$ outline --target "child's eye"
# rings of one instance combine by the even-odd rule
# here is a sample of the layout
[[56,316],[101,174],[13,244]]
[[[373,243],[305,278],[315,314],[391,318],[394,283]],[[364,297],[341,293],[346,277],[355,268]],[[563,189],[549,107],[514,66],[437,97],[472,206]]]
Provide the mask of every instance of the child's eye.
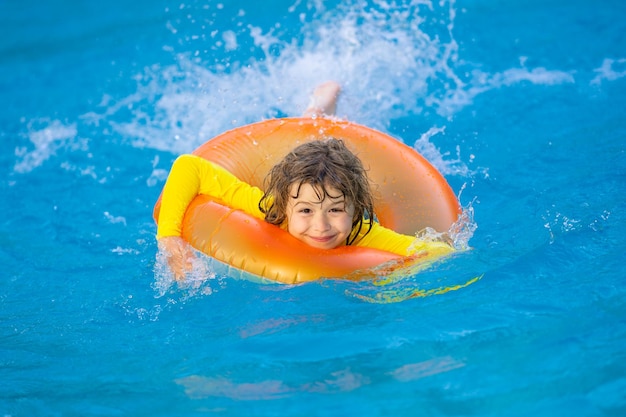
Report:
[[311,213],[311,209],[307,208],[303,208],[299,210],[299,213],[307,214]]
[[334,213],[339,213],[344,212],[344,209],[342,208],[332,208],[330,211]]

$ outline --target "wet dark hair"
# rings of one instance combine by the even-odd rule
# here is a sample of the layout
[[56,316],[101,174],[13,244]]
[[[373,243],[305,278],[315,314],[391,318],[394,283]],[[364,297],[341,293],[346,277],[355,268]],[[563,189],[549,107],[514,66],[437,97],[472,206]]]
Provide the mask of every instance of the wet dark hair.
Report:
[[[367,174],[360,159],[347,148],[342,140],[331,138],[307,142],[295,148],[270,170],[265,180],[265,193],[259,204],[259,208],[265,215],[265,221],[275,225],[282,225],[286,219],[286,212],[290,194],[290,189],[293,184],[298,184],[298,191],[303,184],[310,184],[319,194],[320,201],[327,196],[335,198],[340,196],[329,195],[328,188],[333,188],[339,191],[346,199],[345,203],[354,205],[354,215],[352,223],[352,231],[346,242],[347,246],[352,244],[363,227],[364,217],[373,218],[374,209],[373,204],[373,199]],[[371,222],[369,220],[366,235],[371,229]]]

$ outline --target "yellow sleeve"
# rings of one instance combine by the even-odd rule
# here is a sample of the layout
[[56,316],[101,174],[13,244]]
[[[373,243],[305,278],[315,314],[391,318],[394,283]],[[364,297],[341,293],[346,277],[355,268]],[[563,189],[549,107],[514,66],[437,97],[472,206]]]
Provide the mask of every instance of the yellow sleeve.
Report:
[[157,238],[169,236],[180,236],[182,223],[185,212],[191,201],[199,194],[208,195],[220,200],[230,207],[241,210],[262,220],[264,216],[258,208],[259,201],[263,195],[263,191],[240,180],[224,168],[195,155],[182,155],[175,160],[163,190],[157,232]]
[[404,235],[382,226],[378,223],[374,222],[369,233],[365,234],[368,227],[367,221],[364,221],[363,228],[356,240],[356,245],[378,249],[404,256],[411,255],[420,252],[436,252],[442,255],[455,251],[452,247],[443,242],[422,240],[414,236]]

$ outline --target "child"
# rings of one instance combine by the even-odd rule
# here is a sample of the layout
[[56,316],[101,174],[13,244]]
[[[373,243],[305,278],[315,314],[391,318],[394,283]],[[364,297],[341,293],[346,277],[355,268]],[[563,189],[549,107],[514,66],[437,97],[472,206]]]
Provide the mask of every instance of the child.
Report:
[[[298,146],[270,170],[265,182],[265,191],[243,182],[218,165],[193,155],[183,155],[175,161],[163,191],[157,236],[160,248],[168,254],[168,262],[177,280],[183,279],[186,271],[190,271],[193,254],[188,244],[180,238],[182,220],[188,205],[197,194],[207,194],[220,200],[233,209],[238,209],[284,229],[296,238],[313,247],[324,249],[332,249],[345,245],[364,246],[383,250],[405,256],[413,252],[435,248],[453,251],[445,243],[420,241],[413,236],[399,234],[370,220],[374,213],[373,200],[366,172],[359,158],[349,151],[341,140],[331,139],[308,142]],[[304,114],[316,117],[334,113],[339,87],[337,83],[329,82],[319,86],[314,92],[313,100]]]

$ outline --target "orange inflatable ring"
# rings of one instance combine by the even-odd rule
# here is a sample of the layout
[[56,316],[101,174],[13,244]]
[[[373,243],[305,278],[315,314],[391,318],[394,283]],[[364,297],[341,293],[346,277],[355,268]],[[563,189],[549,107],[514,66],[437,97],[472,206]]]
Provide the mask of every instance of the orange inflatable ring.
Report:
[[[451,188],[441,174],[422,156],[396,139],[373,129],[347,121],[318,118],[283,118],[269,120],[236,128],[217,136],[196,149],[193,153],[220,165],[242,180],[260,188],[268,171],[292,149],[303,142],[332,137],[340,139],[362,160],[373,186],[377,218],[383,226],[404,234],[412,235],[427,227],[446,232],[461,214],[459,204]],[[329,250],[316,249],[307,245],[275,226],[223,205],[207,196],[200,195],[195,198],[187,209],[182,226],[182,237],[196,249],[230,266],[256,276],[283,283],[294,283],[314,280],[324,277],[350,277],[354,279],[369,277],[367,270],[388,261],[403,258],[395,254],[364,247],[347,246]],[[154,217],[158,224],[160,198],[154,209]]]

